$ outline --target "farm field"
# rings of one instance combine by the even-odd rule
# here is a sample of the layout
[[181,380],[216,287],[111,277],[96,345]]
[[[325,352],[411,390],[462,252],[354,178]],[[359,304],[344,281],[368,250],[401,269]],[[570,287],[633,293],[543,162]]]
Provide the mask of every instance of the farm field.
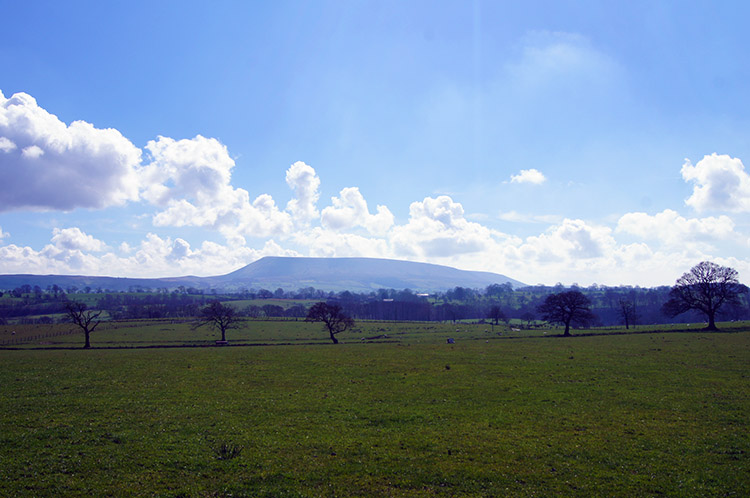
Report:
[[[544,337],[556,331],[486,331],[490,325],[358,322],[356,332],[342,334],[340,345],[332,346],[318,324],[289,321],[248,321],[245,328],[228,332],[229,341],[256,346],[122,349],[108,347],[199,345],[211,344],[217,334],[207,328],[192,330],[187,323],[105,323],[91,335],[93,350],[66,349],[82,345],[80,334],[57,335],[23,342],[16,350],[0,350],[0,496],[750,496],[750,388],[750,328],[738,326],[727,332],[657,332],[623,335]],[[40,330],[19,328],[15,336],[40,337]]]
[[[471,340],[490,340],[541,337],[562,334],[562,328],[536,327],[529,329],[517,324],[493,326],[488,323],[473,321],[455,323],[423,322],[357,321],[354,329],[338,336],[343,343],[380,342],[397,342],[405,345],[410,344],[445,342],[450,337],[458,341]],[[132,348],[198,346],[212,346],[221,335],[207,326],[196,328],[190,320],[151,320],[103,321],[91,336],[92,348]],[[301,319],[243,319],[237,329],[228,330],[227,337],[231,346],[254,345],[326,344],[331,342],[319,323],[308,323]],[[82,332],[72,323],[0,325],[0,347],[38,349],[82,347],[84,341]],[[651,326],[640,326],[626,331],[623,327],[598,328],[572,331],[574,335],[629,334],[684,331],[701,331],[705,323]],[[722,329],[726,331],[739,331],[750,330],[750,322],[722,323]]]

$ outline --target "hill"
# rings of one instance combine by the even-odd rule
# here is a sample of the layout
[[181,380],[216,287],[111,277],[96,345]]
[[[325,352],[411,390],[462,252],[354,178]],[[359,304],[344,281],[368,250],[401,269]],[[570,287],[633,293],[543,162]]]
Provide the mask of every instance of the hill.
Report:
[[520,282],[500,274],[487,272],[467,271],[439,265],[396,260],[369,258],[308,258],[266,257],[236,271],[220,277],[212,278],[224,287],[251,286],[257,288],[295,290],[300,288],[309,287],[329,291],[340,291],[367,292],[381,288],[408,289],[427,292],[442,291],[458,286],[472,288],[484,288],[492,284],[502,284],[509,283],[514,287],[525,286]]
[[367,292],[381,288],[406,289],[427,292],[441,291],[456,287],[483,288],[489,285],[510,283],[514,288],[525,285],[503,275],[487,272],[466,271],[440,265],[374,258],[308,258],[266,257],[226,275],[207,277],[190,276],[166,278],[123,278],[92,276],[46,275],[15,274],[11,275],[0,275],[0,289],[12,289],[23,285],[38,286],[44,289],[55,284],[64,289],[74,286],[80,289],[87,287],[123,291],[139,289],[176,288],[181,286],[201,289],[236,290],[242,288],[295,290],[307,287],[328,291],[340,291]]

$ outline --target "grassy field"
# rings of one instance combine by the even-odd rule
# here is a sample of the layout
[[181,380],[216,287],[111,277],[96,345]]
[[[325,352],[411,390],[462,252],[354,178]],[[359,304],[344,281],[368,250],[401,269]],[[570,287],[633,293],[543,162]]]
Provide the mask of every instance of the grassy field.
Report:
[[[81,345],[81,335],[71,334],[24,342],[20,350],[0,351],[0,496],[709,496],[750,496],[750,388],[750,331],[659,333],[545,338],[549,331],[506,331],[502,337],[485,325],[366,323],[342,337],[344,344],[331,346],[317,323],[253,321],[227,335],[233,343],[289,345],[277,346],[144,349],[27,349]],[[91,335],[94,346],[210,344],[217,335],[207,329],[191,330],[187,324],[157,323],[111,324]],[[457,338],[454,346],[444,343],[448,336]]]
[[[338,336],[344,343],[365,342],[398,342],[403,344],[445,342],[450,337],[458,341],[542,337],[562,334],[562,329],[539,327],[528,329],[522,328],[520,324],[493,326],[487,323],[468,322],[460,323],[358,321],[354,329]],[[164,319],[156,320],[103,321],[91,336],[93,348],[173,347],[184,346],[211,346],[221,335],[207,326],[196,328],[191,321],[183,319],[177,320]],[[257,345],[324,344],[330,342],[326,332],[322,332],[321,325],[293,319],[245,319],[240,322],[238,328],[228,331],[227,337],[232,345]],[[34,349],[73,348],[82,346],[84,341],[82,331],[70,323],[19,325],[0,325],[0,347]],[[598,328],[572,331],[574,335],[642,333],[685,331],[700,331],[706,324],[677,324],[640,327],[626,331],[623,327]],[[722,329],[729,331],[750,330],[750,322],[722,323]]]

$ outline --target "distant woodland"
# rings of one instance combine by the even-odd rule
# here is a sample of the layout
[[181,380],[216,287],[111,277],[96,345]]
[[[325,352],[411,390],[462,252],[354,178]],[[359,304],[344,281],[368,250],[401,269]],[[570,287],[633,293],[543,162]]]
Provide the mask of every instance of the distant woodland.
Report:
[[[314,302],[325,301],[339,304],[348,315],[356,319],[374,320],[455,322],[465,320],[483,320],[497,324],[502,322],[530,326],[540,318],[537,310],[548,295],[569,290],[579,290],[590,300],[595,319],[591,326],[633,326],[664,323],[693,323],[703,320],[702,316],[690,311],[671,319],[661,311],[672,287],[643,288],[627,286],[611,287],[594,285],[590,287],[532,286],[515,289],[509,284],[494,284],[482,289],[457,287],[442,293],[420,294],[409,290],[381,289],[369,293],[339,292],[326,292],[310,287],[292,291],[260,289],[243,289],[234,293],[222,293],[181,286],[173,289],[163,288],[158,290],[133,288],[126,292],[117,292],[106,289],[49,286],[44,289],[38,286],[24,285],[0,291],[0,324],[15,323],[51,323],[65,320],[64,303],[69,300],[83,301],[92,309],[102,310],[108,319],[185,318],[197,316],[202,306],[213,300],[219,300],[234,307],[241,316],[256,318],[277,318],[302,319]],[[722,321],[750,319],[749,295],[743,294],[738,303],[723,308],[717,318]]]

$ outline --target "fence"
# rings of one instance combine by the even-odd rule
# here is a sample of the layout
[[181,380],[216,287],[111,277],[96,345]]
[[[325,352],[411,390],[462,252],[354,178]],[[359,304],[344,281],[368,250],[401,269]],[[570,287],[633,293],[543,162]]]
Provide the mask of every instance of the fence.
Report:
[[79,330],[72,330],[49,332],[35,335],[13,336],[13,338],[9,339],[0,340],[0,345],[4,346],[13,345],[25,344],[49,338],[77,334],[81,334]]

